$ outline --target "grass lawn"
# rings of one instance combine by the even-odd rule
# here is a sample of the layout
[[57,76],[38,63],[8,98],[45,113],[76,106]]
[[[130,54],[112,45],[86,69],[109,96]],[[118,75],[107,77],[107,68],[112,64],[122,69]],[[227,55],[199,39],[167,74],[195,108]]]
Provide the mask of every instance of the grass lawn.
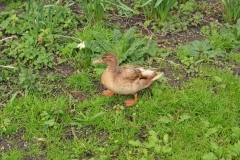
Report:
[[[222,15],[223,8],[220,1],[198,1],[190,0],[185,3],[179,0],[177,5],[172,8],[168,18],[160,23],[146,16],[140,15],[147,12],[146,8],[139,6],[141,1],[121,3],[107,4],[103,16],[101,10],[96,9],[90,2],[87,6],[93,7],[94,14],[87,12],[84,1],[77,1],[71,5],[69,0],[51,7],[45,5],[54,3],[47,1],[41,5],[31,1],[19,1],[11,3],[6,1],[0,3],[1,14],[0,35],[0,93],[0,159],[7,160],[73,160],[77,159],[104,160],[112,159],[125,160],[199,160],[240,160],[240,21],[230,21]],[[164,72],[164,76],[157,80],[148,88],[138,92],[138,102],[133,106],[127,107],[124,102],[127,98],[133,98],[133,95],[116,95],[109,97],[102,94],[104,88],[101,82],[101,75],[107,65],[93,65],[92,61],[100,57],[106,52],[112,52],[117,55],[120,65],[134,65],[149,68],[154,67],[159,71]],[[76,47],[80,44],[85,46],[82,48]]]

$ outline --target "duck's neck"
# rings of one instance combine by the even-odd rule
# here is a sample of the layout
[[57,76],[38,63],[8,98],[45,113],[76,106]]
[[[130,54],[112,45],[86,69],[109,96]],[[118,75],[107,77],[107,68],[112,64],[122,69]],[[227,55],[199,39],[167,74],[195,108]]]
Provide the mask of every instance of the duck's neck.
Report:
[[108,66],[106,70],[109,71],[113,71],[113,72],[117,70],[117,63],[110,63],[112,64],[108,64]]

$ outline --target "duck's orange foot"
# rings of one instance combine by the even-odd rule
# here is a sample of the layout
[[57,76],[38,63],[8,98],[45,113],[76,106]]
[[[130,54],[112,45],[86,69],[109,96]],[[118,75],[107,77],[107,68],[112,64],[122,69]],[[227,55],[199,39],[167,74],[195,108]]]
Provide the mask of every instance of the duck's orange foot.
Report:
[[126,106],[132,106],[137,102],[135,100],[131,99],[127,99],[126,101],[125,99]]
[[109,96],[113,96],[114,94],[115,93],[109,90],[104,90],[103,93],[104,95]]
[[134,99],[129,99],[125,100],[126,106],[130,106],[134,105],[137,101],[138,97],[137,93],[134,94]]

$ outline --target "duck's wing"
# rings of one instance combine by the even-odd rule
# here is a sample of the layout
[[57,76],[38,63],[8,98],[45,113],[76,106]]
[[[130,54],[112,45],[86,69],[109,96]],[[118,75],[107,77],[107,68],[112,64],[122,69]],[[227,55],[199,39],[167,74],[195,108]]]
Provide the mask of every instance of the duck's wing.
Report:
[[153,71],[156,69],[135,68],[137,67],[127,66],[120,66],[122,67],[118,67],[117,72],[115,76],[117,77],[115,78],[126,80],[131,80],[133,81],[139,79],[151,79],[151,81],[154,81],[159,78],[163,75],[163,72],[157,72]]
[[120,66],[122,67],[118,67],[116,75],[115,74],[116,78],[117,78],[125,80],[135,80],[139,79],[143,77],[140,69],[134,67],[128,66]]

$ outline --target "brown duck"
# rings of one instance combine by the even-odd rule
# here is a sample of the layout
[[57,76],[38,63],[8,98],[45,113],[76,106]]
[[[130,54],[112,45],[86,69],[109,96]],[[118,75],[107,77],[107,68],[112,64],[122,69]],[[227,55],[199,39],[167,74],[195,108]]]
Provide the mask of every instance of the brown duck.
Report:
[[112,96],[115,94],[113,93],[122,94],[134,94],[134,99],[127,99],[125,102],[127,106],[130,106],[135,105],[133,104],[137,102],[138,97],[137,93],[138,91],[148,87],[157,79],[161,77],[163,74],[163,72],[155,72],[152,70],[148,69],[138,68],[130,66],[118,66],[118,64],[117,59],[115,55],[111,53],[106,53],[99,59],[94,61],[93,64],[104,63],[108,65],[106,70],[102,73],[101,80],[102,84],[109,90],[104,90],[103,93],[105,95]]

